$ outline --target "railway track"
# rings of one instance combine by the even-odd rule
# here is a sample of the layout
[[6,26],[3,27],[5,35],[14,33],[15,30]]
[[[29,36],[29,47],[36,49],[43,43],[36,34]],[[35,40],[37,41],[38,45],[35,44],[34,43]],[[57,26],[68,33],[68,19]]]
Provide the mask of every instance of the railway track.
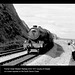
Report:
[[20,66],[24,63],[27,62],[32,59],[38,56],[38,54],[34,55],[35,54],[28,54],[21,56],[17,58],[7,61],[1,64],[4,66]]
[[22,48],[17,48],[19,49],[14,50],[16,49],[9,50],[2,52],[0,52],[0,57],[12,54],[24,51],[26,51]]
[[13,66],[19,66],[25,62],[26,62],[38,56],[38,54],[30,54],[32,53],[28,54],[27,51],[21,48],[19,49],[10,51],[4,52],[1,54],[0,55],[0,65],[7,66],[7,65],[10,66],[8,65]]

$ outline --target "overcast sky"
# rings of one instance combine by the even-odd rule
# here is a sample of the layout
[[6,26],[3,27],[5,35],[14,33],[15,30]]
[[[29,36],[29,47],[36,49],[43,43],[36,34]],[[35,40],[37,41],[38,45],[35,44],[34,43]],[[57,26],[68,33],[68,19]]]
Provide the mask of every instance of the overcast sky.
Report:
[[75,4],[13,4],[20,18],[25,21],[27,25],[31,28],[32,26],[36,24],[36,25],[41,26],[44,28],[45,28],[52,32],[56,34],[60,37],[64,38],[68,38],[75,39]]

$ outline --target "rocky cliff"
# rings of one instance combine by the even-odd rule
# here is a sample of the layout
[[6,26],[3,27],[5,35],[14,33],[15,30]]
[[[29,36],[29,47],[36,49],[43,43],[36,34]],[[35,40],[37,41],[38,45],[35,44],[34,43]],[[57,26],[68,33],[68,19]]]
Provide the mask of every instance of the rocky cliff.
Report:
[[20,45],[21,44],[22,46],[23,41],[27,38],[27,34],[28,30],[27,25],[24,23],[23,22],[19,17],[13,5],[14,4],[0,4],[0,48],[4,47],[2,48],[4,48],[10,45],[10,46],[15,44],[16,46],[16,44]]

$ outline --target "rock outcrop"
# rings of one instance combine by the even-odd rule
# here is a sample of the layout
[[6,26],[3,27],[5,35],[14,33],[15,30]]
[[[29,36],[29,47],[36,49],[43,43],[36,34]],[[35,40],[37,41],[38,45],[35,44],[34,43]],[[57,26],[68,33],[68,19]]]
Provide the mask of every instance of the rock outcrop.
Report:
[[19,17],[13,5],[14,4],[0,4],[0,49],[1,47],[0,51],[2,48],[2,50],[8,46],[15,45],[13,44],[18,45],[16,44],[21,45],[22,45],[23,41],[27,38],[27,34],[28,30],[27,25],[24,24],[26,23],[23,23],[21,19]]

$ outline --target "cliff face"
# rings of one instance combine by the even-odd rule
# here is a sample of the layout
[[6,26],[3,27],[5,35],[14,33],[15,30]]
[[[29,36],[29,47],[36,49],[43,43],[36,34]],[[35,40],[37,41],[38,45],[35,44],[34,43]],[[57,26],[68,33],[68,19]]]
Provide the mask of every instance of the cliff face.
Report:
[[24,25],[20,18],[19,17],[13,5],[14,4],[0,4],[0,47],[3,47],[18,43],[21,44],[27,37],[28,28],[25,26]]
[[23,19],[22,22],[24,26],[27,30],[27,33],[29,31],[29,27],[28,26],[24,21]]

